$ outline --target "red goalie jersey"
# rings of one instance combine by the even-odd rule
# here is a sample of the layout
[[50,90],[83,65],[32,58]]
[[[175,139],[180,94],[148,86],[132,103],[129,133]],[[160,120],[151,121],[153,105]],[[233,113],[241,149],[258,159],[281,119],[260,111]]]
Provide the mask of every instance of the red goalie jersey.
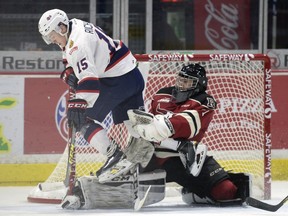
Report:
[[173,126],[175,133],[171,138],[178,140],[187,140],[200,142],[204,135],[213,116],[214,112],[216,108],[216,102],[213,97],[209,95],[205,92],[192,96],[189,99],[182,103],[174,103],[172,93],[174,87],[168,87],[159,90],[153,98],[150,112],[154,114],[168,114],[170,120]]
[[[187,100],[181,103],[175,103],[174,101],[173,92],[175,88],[174,86],[160,89],[154,96],[151,103],[151,107],[150,112],[154,114],[166,114],[173,126],[175,133],[168,139],[161,142],[160,145],[155,145],[156,149],[155,156],[159,158],[166,158],[178,155],[177,148],[179,143],[178,141],[188,140],[197,142],[201,141],[213,117],[214,111],[217,105],[213,97],[208,94],[204,91],[192,96]],[[160,164],[166,160],[161,160]]]

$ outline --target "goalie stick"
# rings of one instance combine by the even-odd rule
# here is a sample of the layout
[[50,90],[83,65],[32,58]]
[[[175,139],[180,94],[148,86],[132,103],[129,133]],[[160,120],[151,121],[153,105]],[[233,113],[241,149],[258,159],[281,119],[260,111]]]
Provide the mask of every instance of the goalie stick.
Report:
[[288,196],[286,196],[281,202],[275,205],[270,204],[262,202],[262,201],[256,199],[251,197],[247,197],[246,200],[246,204],[249,206],[264,210],[266,211],[275,212],[285,204],[288,200]]
[[148,194],[151,188],[151,184],[145,193],[144,197],[141,200],[138,193],[139,189],[139,166],[141,165],[137,164],[136,165],[135,175],[136,177],[135,188],[135,192],[134,209],[135,211],[139,211],[142,207],[144,204]]
[[143,197],[141,200],[138,196],[135,201],[134,208],[135,211],[139,211],[141,209],[145,202],[147,198],[149,192],[151,188],[151,185],[150,185],[145,193],[144,197]]

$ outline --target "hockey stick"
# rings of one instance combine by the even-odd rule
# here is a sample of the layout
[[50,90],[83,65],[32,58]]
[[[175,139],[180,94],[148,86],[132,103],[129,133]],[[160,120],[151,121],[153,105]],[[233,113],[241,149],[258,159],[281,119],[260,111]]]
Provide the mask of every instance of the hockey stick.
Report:
[[[68,159],[67,163],[65,179],[61,182],[45,183],[40,183],[38,186],[41,191],[46,192],[57,190],[66,189],[68,186],[68,192],[71,193],[75,182],[76,169],[75,154],[75,148],[76,130],[74,126],[68,128],[68,140],[67,144],[68,148]],[[74,98],[75,96],[75,90],[70,87],[69,86],[68,97],[69,100]]]
[[252,207],[253,207],[267,211],[275,212],[284,205],[284,203],[288,201],[288,196],[287,196],[278,204],[274,205],[262,202],[262,201],[256,199],[251,197],[247,197],[246,200],[246,204]]
[[73,126],[69,128],[69,144],[68,159],[68,163],[66,173],[66,177],[64,181],[65,186],[68,187],[67,195],[71,195],[72,194],[72,190],[75,184],[76,176],[76,167],[75,148],[75,142],[76,130],[74,126]]
[[68,150],[68,159],[67,163],[66,172],[65,178],[63,182],[46,182],[38,184],[39,189],[44,192],[47,192],[52,191],[66,189],[69,185],[69,189],[71,188],[72,190],[73,186],[70,183],[75,181],[75,170],[76,172],[75,165],[76,167],[75,158],[75,141],[76,133],[74,125],[72,128],[69,128],[68,135],[68,142],[67,144],[69,149]]
[[[66,177],[64,181],[65,186],[68,187],[68,190],[66,195],[70,195],[72,194],[72,190],[75,184],[76,176],[76,162],[75,147],[76,129],[74,125],[73,125],[69,127],[68,134],[68,145],[69,149],[68,154],[68,162],[66,172]],[[70,100],[74,98],[75,98],[75,90],[70,87],[69,88],[69,98]]]

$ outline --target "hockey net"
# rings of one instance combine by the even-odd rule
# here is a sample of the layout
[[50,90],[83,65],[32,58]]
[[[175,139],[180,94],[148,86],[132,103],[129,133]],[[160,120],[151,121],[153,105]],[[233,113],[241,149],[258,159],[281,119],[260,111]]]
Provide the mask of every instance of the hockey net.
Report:
[[[252,196],[263,199],[270,199],[271,193],[271,137],[270,128],[271,106],[271,79],[270,60],[266,55],[258,54],[209,54],[211,55],[199,54],[190,55],[182,54],[163,54],[159,55],[135,55],[139,63],[139,68],[143,74],[146,84],[144,94],[145,108],[149,110],[149,104],[153,95],[161,88],[174,85],[175,76],[180,70],[184,64],[193,63],[199,63],[205,67],[209,81],[207,91],[216,99],[218,106],[214,117],[202,142],[209,147],[208,155],[213,155],[216,160],[228,171],[249,173],[252,178]],[[68,146],[67,146],[56,167],[47,180],[33,189],[28,196],[28,200],[32,202],[60,203],[66,192],[65,182],[67,182]],[[75,143],[76,155],[76,177],[94,174],[103,164],[106,160],[105,156],[99,154],[97,150],[90,146],[83,138],[78,136]],[[123,125],[114,125],[110,115],[108,115],[102,125],[107,129],[109,137],[124,147],[129,137],[127,130]]]

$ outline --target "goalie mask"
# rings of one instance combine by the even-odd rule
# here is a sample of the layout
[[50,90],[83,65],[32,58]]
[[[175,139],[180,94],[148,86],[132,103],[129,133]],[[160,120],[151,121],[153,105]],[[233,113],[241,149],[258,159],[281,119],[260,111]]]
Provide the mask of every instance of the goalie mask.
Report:
[[191,65],[184,66],[179,73],[176,78],[175,87],[172,92],[173,100],[173,102],[177,103],[181,103],[189,99],[190,97],[206,90],[207,86],[207,80],[205,68],[198,64],[189,64]]
[[68,26],[69,21],[68,17],[64,11],[57,9],[53,9],[45,12],[41,17],[39,21],[38,26],[39,31],[42,36],[43,40],[48,44],[52,44],[52,40],[53,34],[57,33],[63,36],[64,36],[67,38],[68,29],[66,33],[61,33],[60,23],[65,25]]

